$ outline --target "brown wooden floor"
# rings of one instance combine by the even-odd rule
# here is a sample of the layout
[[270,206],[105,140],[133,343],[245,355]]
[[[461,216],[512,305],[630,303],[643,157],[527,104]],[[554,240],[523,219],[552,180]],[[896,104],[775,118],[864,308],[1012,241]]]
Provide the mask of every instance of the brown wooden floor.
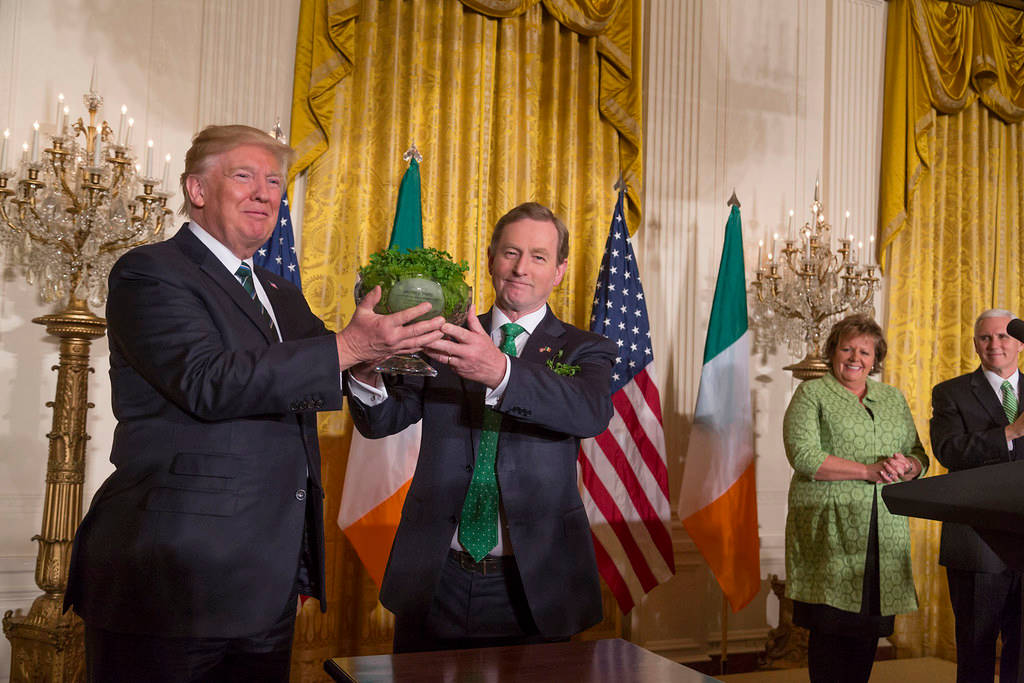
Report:
[[[956,665],[952,662],[935,658],[916,658],[914,659],[895,659],[884,661],[876,661],[872,671],[871,683],[954,683],[956,678]],[[805,683],[809,680],[806,667],[715,676],[725,683]]]

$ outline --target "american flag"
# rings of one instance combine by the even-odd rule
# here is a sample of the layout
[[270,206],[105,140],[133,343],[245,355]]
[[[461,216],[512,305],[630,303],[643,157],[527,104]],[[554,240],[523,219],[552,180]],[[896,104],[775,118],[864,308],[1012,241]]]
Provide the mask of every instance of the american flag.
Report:
[[579,458],[583,497],[590,521],[599,570],[624,613],[628,612],[642,596],[675,573],[674,555],[668,526],[670,518],[668,482],[659,392],[655,372],[646,303],[623,211],[624,194],[620,189],[596,286],[590,329],[614,341],[619,349],[612,376],[614,414],[607,430],[598,437],[582,441]]
[[271,271],[287,279],[301,289],[301,282],[298,265],[298,257],[294,244],[294,237],[287,195],[283,195],[280,205],[278,219],[272,234],[265,244],[258,249],[253,258],[254,264]]

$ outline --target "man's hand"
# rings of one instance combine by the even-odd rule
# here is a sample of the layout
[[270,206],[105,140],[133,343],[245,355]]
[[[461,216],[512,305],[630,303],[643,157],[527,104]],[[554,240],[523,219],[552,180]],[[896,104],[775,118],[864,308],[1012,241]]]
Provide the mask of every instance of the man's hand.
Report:
[[1012,423],[1005,428],[1006,437],[1008,441],[1011,441],[1024,436],[1024,413],[1021,413]]
[[374,314],[373,307],[380,301],[381,289],[377,286],[367,294],[357,306],[352,318],[343,330],[336,335],[340,369],[344,370],[360,363],[377,363],[393,355],[413,353],[422,350],[426,345],[439,341],[442,336],[440,329],[445,319],[441,316],[411,324],[406,324],[430,310],[431,306],[427,301],[412,308],[389,315]]
[[463,378],[479,382],[492,389],[502,382],[506,368],[506,356],[494,344],[490,336],[482,327],[475,313],[475,305],[470,304],[467,316],[468,330],[446,322],[440,329],[446,338],[426,345],[426,353],[437,361],[449,365],[454,372]]

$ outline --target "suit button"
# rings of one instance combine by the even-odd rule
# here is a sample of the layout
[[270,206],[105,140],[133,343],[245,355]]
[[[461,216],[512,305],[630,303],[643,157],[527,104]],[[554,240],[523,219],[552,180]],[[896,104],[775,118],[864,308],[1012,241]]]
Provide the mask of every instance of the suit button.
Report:
[[466,465],[465,467],[465,471],[469,473],[472,473],[473,471],[473,466],[471,465]]
[[455,524],[459,522],[458,516],[457,518],[455,515],[451,515],[449,519],[450,523]]
[[295,493],[295,498],[300,501],[304,500],[306,497],[306,491],[303,489],[298,489]]

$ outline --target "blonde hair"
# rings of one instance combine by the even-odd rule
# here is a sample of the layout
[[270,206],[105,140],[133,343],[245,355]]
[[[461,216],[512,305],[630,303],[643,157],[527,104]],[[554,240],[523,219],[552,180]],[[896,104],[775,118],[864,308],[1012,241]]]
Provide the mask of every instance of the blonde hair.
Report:
[[180,185],[185,200],[178,213],[191,216],[193,207],[186,185],[186,180],[189,176],[202,175],[207,172],[215,157],[244,145],[254,145],[262,147],[271,153],[279,163],[282,174],[287,175],[288,168],[296,153],[291,147],[279,141],[266,132],[250,126],[242,125],[212,125],[205,128],[194,136],[190,147],[185,156],[185,168],[180,178]]

